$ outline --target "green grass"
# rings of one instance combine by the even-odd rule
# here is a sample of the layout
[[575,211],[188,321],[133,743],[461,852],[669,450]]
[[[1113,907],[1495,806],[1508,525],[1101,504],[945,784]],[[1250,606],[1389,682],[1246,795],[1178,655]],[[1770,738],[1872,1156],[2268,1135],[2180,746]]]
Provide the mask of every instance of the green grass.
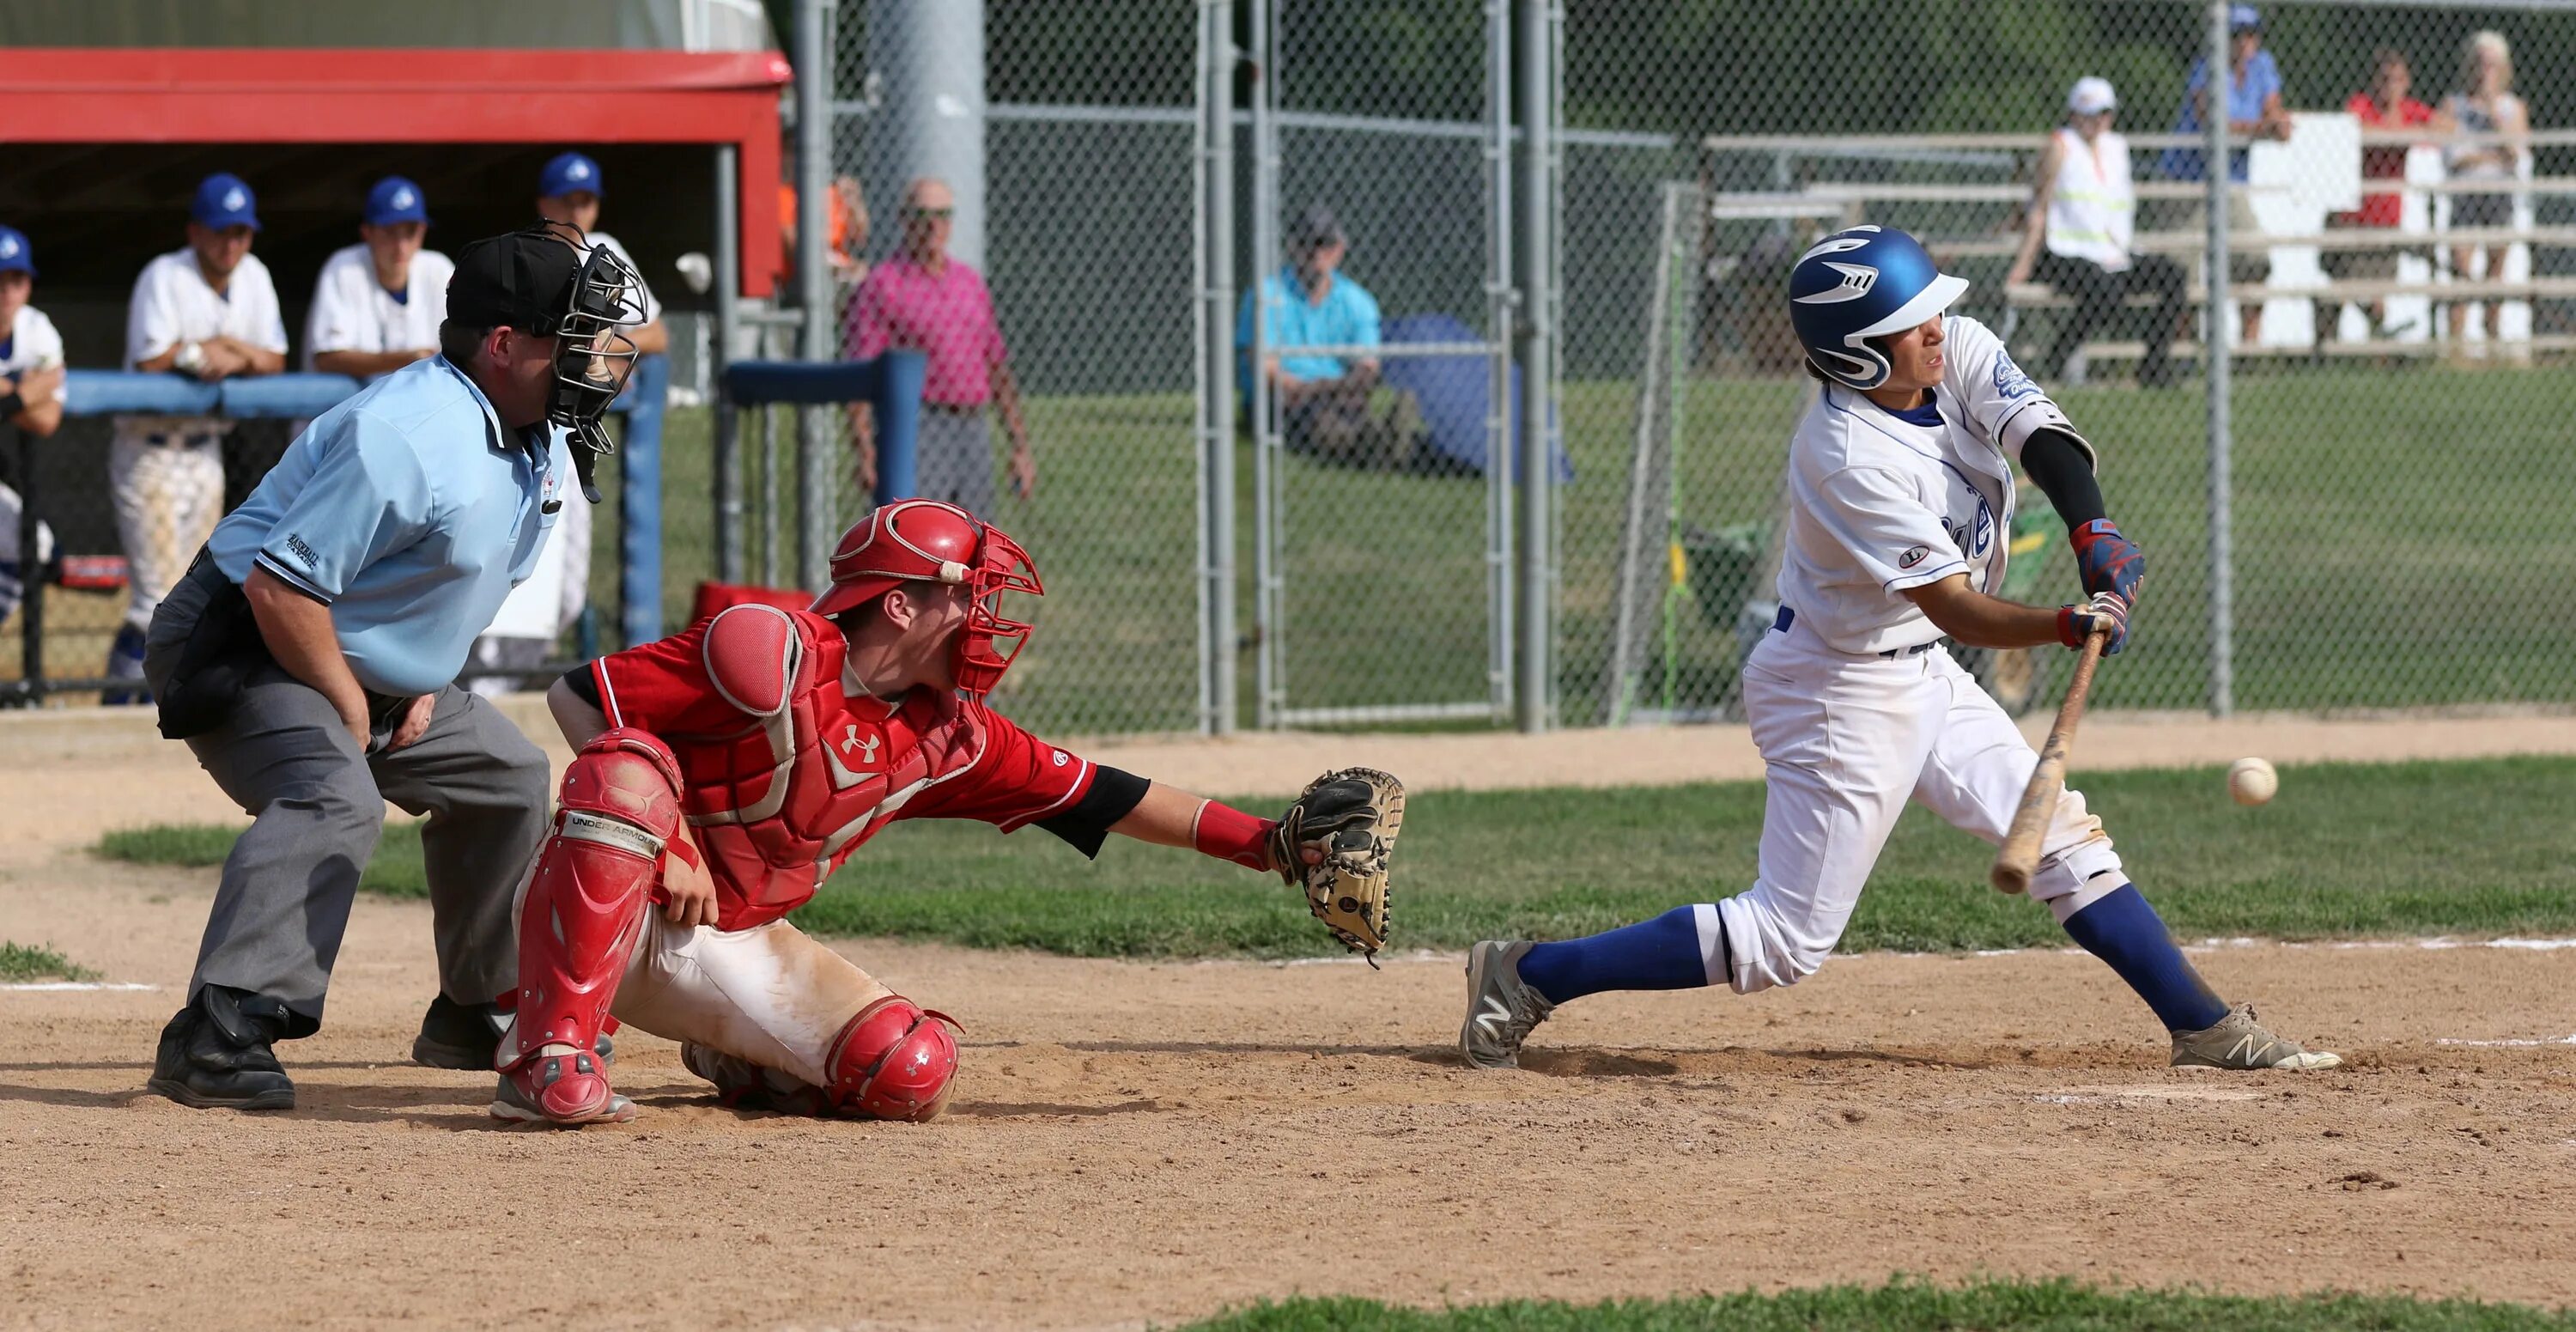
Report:
[[[2519,758],[2475,762],[2290,766],[2274,803],[2251,811],[2229,803],[2217,769],[2079,774],[2078,785],[2106,819],[2127,864],[2179,936],[2300,939],[2576,933],[2575,759]],[[1095,865],[1039,830],[1003,837],[981,824],[901,823],[875,839],[796,918],[821,934],[906,937],[1100,957],[1307,956],[1338,952],[1285,887],[1194,855],[1115,839]],[[1572,937],[1743,890],[1753,880],[1763,795],[1758,782],[1649,788],[1416,794],[1396,864],[1395,946],[1457,949],[1481,937]],[[1843,948],[1947,951],[2063,944],[2048,912],[1984,886],[1991,850],[1916,809],[1902,821],[1843,940]],[[111,835],[100,849],[110,857],[201,866],[220,864],[232,837],[228,828],[156,827]],[[422,894],[417,824],[393,823],[363,882],[374,892]]]
[[98,979],[98,971],[73,962],[49,946],[36,946],[0,941],[0,983],[24,983],[57,980],[78,982]]
[[1183,1332],[1908,1332],[2217,1332],[2322,1332],[2327,1329],[2369,1329],[2373,1332],[2472,1332],[2576,1328],[2576,1315],[2518,1305],[2346,1294],[2256,1298],[2170,1290],[2108,1291],[2056,1279],[2041,1282],[1993,1280],[1953,1287],[1903,1279],[1881,1287],[1835,1286],[1765,1295],[1756,1293],[1578,1304],[1525,1300],[1426,1311],[1355,1298],[1299,1299],[1251,1306],[1187,1325]]
[[[2304,709],[2576,700],[2576,483],[2576,451],[2562,447],[2564,371],[2459,371],[2441,367],[2281,369],[2247,366],[2234,390],[2237,706]],[[1033,551],[1048,582],[1036,637],[997,701],[1041,733],[1188,729],[1196,724],[1196,464],[1187,394],[1030,399],[1044,478],[1034,503],[1003,498],[999,519]],[[1285,694],[1297,706],[1482,699],[1487,646],[1482,480],[1359,472],[1285,459]],[[2151,575],[2132,648],[2102,675],[2101,707],[2197,708],[2207,701],[2205,401],[2195,385],[2151,393],[2122,385],[2064,390],[2058,397],[2102,453],[2110,510],[2148,552]],[[1633,387],[1622,379],[1567,384],[1563,420],[1577,479],[1561,491],[1559,681],[1563,716],[1576,725],[1601,717],[1618,531],[1633,424]],[[1683,519],[1704,528],[1772,519],[1788,434],[1813,391],[1804,380],[1688,380],[1677,472]],[[711,571],[707,413],[681,410],[667,418],[665,601],[674,628],[696,581]],[[1736,658],[1730,629],[1689,610],[1678,625],[1676,663],[1688,693],[1709,702],[1724,691]],[[1238,446],[1242,630],[1253,629],[1253,459]],[[600,511],[597,594],[614,586],[615,506]],[[2052,547],[2050,587],[2073,588],[2071,560]]]

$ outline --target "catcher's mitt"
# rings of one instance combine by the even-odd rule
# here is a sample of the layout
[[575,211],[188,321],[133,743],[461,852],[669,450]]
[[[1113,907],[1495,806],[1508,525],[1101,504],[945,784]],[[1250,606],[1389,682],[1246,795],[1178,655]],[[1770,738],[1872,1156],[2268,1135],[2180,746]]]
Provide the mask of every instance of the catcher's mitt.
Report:
[[[1403,784],[1390,774],[1366,768],[1348,768],[1326,773],[1312,782],[1284,812],[1271,836],[1270,852],[1286,883],[1303,888],[1313,915],[1347,948],[1363,954],[1374,968],[1374,954],[1385,945],[1389,926],[1389,860],[1403,819]],[[1321,861],[1309,865],[1302,853],[1309,848],[1323,852]]]

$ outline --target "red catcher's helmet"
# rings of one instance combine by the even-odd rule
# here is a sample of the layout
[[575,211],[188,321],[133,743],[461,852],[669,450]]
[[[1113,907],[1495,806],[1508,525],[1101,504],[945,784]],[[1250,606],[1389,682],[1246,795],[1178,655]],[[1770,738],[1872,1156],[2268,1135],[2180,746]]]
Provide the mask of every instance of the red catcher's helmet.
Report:
[[1012,538],[954,505],[928,500],[902,500],[874,510],[845,533],[830,561],[832,583],[810,607],[813,613],[830,617],[866,604],[907,580],[967,586],[970,599],[969,619],[956,645],[959,689],[976,696],[990,692],[1024,645],[1031,630],[1028,623],[1001,618],[998,607],[1005,591],[1043,595],[1043,586],[1029,556]]

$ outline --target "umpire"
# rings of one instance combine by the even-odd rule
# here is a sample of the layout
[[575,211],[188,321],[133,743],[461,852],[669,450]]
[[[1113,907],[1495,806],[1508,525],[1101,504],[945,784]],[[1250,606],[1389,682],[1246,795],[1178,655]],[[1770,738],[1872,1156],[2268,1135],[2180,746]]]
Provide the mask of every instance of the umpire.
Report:
[[360,874],[378,842],[386,802],[429,818],[422,837],[441,982],[412,1054],[434,1067],[489,1068],[498,1029],[493,998],[515,988],[514,887],[548,831],[549,781],[544,754],[487,702],[451,684],[512,586],[530,574],[571,482],[551,466],[558,431],[568,431],[586,492],[591,450],[607,447],[597,419],[622,386],[634,352],[617,329],[639,322],[632,271],[567,227],[541,226],[467,246],[450,281],[440,352],[385,376],[311,422],[240,508],[225,517],[149,627],[145,664],[167,737],[184,740],[219,786],[256,820],[227,857],[184,1007],[163,1030],[149,1088],[190,1107],[291,1109],[295,1092],[271,1045],[315,1033]]

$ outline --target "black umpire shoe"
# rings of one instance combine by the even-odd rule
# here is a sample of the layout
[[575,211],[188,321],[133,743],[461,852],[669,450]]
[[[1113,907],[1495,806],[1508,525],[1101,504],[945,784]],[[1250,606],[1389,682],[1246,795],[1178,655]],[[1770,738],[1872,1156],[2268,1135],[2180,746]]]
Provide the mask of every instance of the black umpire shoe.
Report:
[[[495,1003],[460,1003],[441,993],[429,1004],[411,1054],[415,1063],[432,1068],[492,1072],[499,1041],[509,1022]],[[596,1054],[604,1062],[613,1058],[613,1042],[603,1033],[596,1042]]]
[[281,1110],[294,1108],[295,1090],[270,1047],[287,1029],[287,1013],[276,1000],[223,986],[208,985],[167,1024],[160,1038],[153,1075],[147,1089],[190,1107],[250,1110]]

